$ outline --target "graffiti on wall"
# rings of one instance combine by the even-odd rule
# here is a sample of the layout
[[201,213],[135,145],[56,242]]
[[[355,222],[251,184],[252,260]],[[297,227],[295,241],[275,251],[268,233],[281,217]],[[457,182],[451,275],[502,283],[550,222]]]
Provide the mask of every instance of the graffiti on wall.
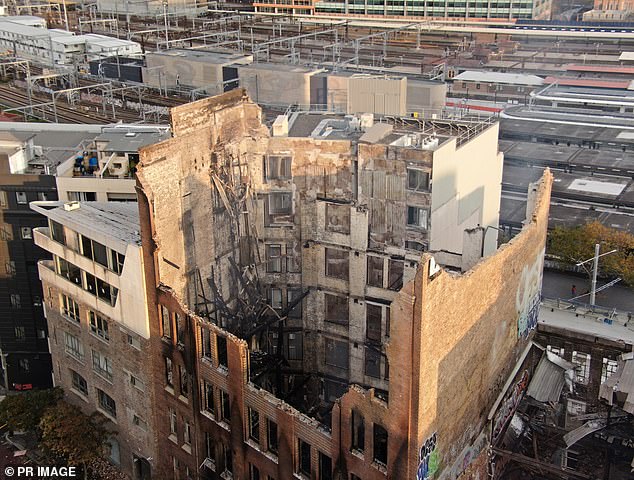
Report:
[[427,439],[421,447],[419,454],[419,464],[416,480],[424,480],[431,479],[434,474],[439,470],[440,464],[440,456],[437,447],[437,434],[436,432]]
[[522,374],[518,381],[507,395],[504,401],[500,406],[493,419],[492,442],[495,446],[506,426],[513,416],[528,386],[529,380],[529,374],[526,369]]
[[486,433],[482,432],[471,445],[467,446],[458,456],[451,469],[448,478],[453,479],[460,477],[469,467],[472,463],[480,454],[484,450],[488,443],[488,439]]
[[541,291],[542,277],[544,258],[544,250],[542,250],[532,264],[525,266],[522,272],[516,296],[516,306],[518,317],[518,336],[519,338],[528,336],[529,332],[536,327],[541,297]]

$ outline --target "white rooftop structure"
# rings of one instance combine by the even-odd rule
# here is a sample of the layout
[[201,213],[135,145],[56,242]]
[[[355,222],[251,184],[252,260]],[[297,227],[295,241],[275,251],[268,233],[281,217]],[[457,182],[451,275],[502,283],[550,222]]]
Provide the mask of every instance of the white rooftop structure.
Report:
[[558,308],[555,304],[543,304],[540,309],[538,320],[538,324],[544,326],[549,326],[581,334],[589,335],[617,342],[622,342],[629,345],[634,345],[634,322],[628,322],[627,314],[621,313],[617,313],[611,316],[600,313],[595,313],[588,310]]
[[37,24],[36,20],[16,21],[11,19],[16,18],[20,19],[23,17],[6,17],[0,19],[0,50],[15,51],[16,55],[33,61],[37,63],[67,65],[115,55],[128,56],[142,56],[141,46],[136,42],[95,34],[76,35],[72,32],[59,29],[45,29],[46,24]]
[[486,83],[534,86],[540,86],[544,83],[544,79],[538,76],[529,74],[506,73],[485,71],[467,70],[454,77],[454,81],[472,81]]
[[0,16],[0,22],[9,22],[29,26],[41,28],[46,29],[47,25],[46,20],[42,17],[26,15],[19,16]]

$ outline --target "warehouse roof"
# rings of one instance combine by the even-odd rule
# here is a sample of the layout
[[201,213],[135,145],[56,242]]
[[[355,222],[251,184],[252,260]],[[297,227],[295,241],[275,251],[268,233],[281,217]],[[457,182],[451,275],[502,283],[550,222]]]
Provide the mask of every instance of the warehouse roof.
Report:
[[465,81],[473,81],[487,83],[509,84],[516,85],[539,86],[543,84],[544,80],[540,77],[535,75],[527,74],[504,73],[498,72],[482,71],[468,70],[454,77],[454,80]]
[[619,57],[619,61],[634,61],[634,52],[622,52],[620,56]]

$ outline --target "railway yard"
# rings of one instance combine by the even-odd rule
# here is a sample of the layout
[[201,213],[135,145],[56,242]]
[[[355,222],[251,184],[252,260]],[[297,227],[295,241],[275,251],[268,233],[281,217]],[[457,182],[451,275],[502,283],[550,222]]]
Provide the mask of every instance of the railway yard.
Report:
[[[251,55],[254,63],[282,64],[324,70],[407,76],[411,80],[433,80],[448,83],[447,105],[473,102],[471,113],[477,110],[476,99],[481,100],[485,111],[492,94],[474,91],[464,99],[462,94],[452,94],[452,78],[461,71],[472,70],[573,78],[567,67],[573,63],[606,71],[574,73],[575,79],[623,80],[619,72],[621,52],[634,50],[634,30],[589,28],[584,30],[500,23],[483,28],[480,24],[458,26],[452,23],[409,20],[377,22],[371,19],[258,15],[249,12],[217,11],[202,19],[170,18],[166,30],[162,18],[111,18],[107,22],[87,17],[82,20],[84,31],[117,36],[139,42],[145,52],[170,49],[234,52]],[[595,218],[621,229],[634,231],[634,140],[619,135],[622,129],[634,128],[624,119],[615,123],[597,114],[597,123],[608,122],[596,128],[586,129],[565,119],[548,129],[539,121],[541,115],[560,113],[531,111],[528,92],[523,95],[530,119],[501,118],[500,149],[505,155],[501,222],[511,233],[520,227],[528,183],[538,178],[543,168],[549,167],[555,174],[551,225],[578,223]],[[0,102],[9,112],[27,114],[40,120],[74,123],[168,123],[168,108],[199,98],[192,86],[176,84],[157,86],[89,75],[78,69],[70,75],[70,84],[81,89],[78,95],[52,93],[69,86],[49,82],[46,88],[32,89],[31,96],[14,80],[25,77],[19,70],[9,68],[0,89]],[[287,107],[270,105],[263,108],[270,122]],[[498,104],[497,99],[488,114],[495,114],[518,103]],[[51,72],[33,62],[30,75]]]

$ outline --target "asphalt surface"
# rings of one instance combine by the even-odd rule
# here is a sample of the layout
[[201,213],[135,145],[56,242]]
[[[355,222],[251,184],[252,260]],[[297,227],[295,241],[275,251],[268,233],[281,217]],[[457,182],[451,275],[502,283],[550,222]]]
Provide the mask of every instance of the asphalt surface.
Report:
[[[542,288],[542,296],[550,298],[570,299],[573,296],[571,292],[573,284],[576,286],[576,294],[581,295],[590,289],[590,279],[570,274],[545,270],[544,272]],[[603,291],[597,293],[596,300],[597,305],[610,308],[617,308],[618,310],[634,312],[634,290],[631,289],[621,284],[617,284]],[[590,295],[579,298],[578,301],[588,303]],[[597,283],[598,288],[607,282],[604,280],[599,279]]]

